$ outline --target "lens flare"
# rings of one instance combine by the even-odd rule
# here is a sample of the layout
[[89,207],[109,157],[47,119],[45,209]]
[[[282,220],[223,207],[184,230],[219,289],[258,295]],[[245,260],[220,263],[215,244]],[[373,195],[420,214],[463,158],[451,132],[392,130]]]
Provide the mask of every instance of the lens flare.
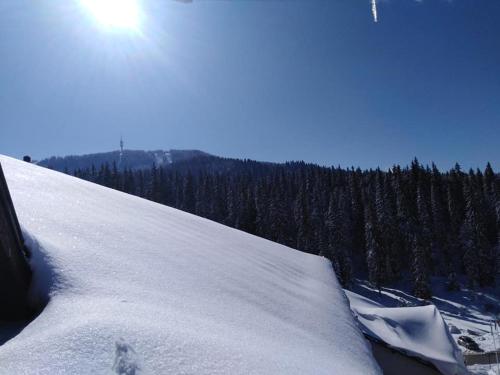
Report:
[[378,21],[377,3],[376,0],[372,0],[371,3],[371,5],[372,15],[375,23],[379,22]]

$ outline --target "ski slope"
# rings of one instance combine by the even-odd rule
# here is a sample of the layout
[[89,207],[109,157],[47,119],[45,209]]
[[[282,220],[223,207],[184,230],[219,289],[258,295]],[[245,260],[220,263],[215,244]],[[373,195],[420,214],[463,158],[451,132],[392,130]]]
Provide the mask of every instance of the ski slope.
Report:
[[31,250],[34,272],[33,301],[50,300],[42,313],[21,332],[0,347],[0,374],[315,374],[377,374],[381,373],[353,319],[346,300],[328,262],[322,258],[306,254],[183,212],[6,157],[0,157],[21,224]]

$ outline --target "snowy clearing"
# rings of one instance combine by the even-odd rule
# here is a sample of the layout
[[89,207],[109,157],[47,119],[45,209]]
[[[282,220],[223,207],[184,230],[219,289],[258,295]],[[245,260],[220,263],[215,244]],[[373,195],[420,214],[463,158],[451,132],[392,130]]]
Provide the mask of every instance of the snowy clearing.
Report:
[[59,173],[2,156],[0,157],[23,230],[33,254],[32,263],[35,281],[31,296],[35,300],[50,297],[50,301],[42,313],[17,335],[0,346],[1,374],[239,374],[381,374],[369,348],[352,317],[344,295],[327,260],[297,251],[174,209],[105,188]]

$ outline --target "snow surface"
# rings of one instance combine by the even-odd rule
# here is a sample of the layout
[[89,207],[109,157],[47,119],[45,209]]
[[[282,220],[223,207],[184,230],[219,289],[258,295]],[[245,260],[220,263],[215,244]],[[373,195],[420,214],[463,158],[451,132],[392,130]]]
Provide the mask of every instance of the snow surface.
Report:
[[[462,334],[471,337],[484,352],[494,351],[495,347],[494,343],[496,340],[496,347],[500,348],[500,330],[492,331],[491,323],[496,316],[500,317],[500,289],[499,284],[493,288],[484,288],[480,290],[468,289],[466,280],[459,280],[461,290],[449,291],[446,287],[447,278],[433,277],[432,282],[433,297],[431,301],[438,309],[448,326],[449,330],[456,342]],[[387,307],[416,306],[423,302],[410,294],[411,286],[404,282],[395,284],[391,287],[383,287],[380,293],[365,280],[356,279],[352,290],[356,293],[363,296],[370,301],[376,301],[379,305]],[[464,354],[473,353],[462,346],[458,346]]]
[[479,375],[500,375],[500,369],[496,364],[492,364],[490,365],[476,365],[468,366],[468,369],[470,374]]
[[392,347],[402,351],[409,355],[423,359],[431,363],[445,375],[456,375],[468,373],[460,350],[448,330],[446,325],[437,308],[433,305],[413,307],[397,307],[389,308],[360,295],[349,291],[345,291],[350,303],[351,309],[355,315],[363,332],[371,337],[382,341]]
[[34,279],[33,300],[51,299],[42,313],[21,332],[0,347],[0,374],[275,374],[381,374],[380,370],[353,319],[345,297],[327,260],[300,252],[180,211],[4,156],[0,157],[18,215],[33,256]]

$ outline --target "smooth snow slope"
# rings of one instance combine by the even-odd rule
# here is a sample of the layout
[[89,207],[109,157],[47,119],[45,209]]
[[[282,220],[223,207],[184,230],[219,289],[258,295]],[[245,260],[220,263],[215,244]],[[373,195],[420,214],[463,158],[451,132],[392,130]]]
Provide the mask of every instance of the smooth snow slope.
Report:
[[327,261],[319,257],[305,254],[186,213],[124,194],[33,165],[0,156],[21,224],[34,252],[35,284],[34,296],[50,293],[50,302],[42,313],[18,335],[0,347],[0,374],[254,374],[381,374],[352,317],[344,295]]

